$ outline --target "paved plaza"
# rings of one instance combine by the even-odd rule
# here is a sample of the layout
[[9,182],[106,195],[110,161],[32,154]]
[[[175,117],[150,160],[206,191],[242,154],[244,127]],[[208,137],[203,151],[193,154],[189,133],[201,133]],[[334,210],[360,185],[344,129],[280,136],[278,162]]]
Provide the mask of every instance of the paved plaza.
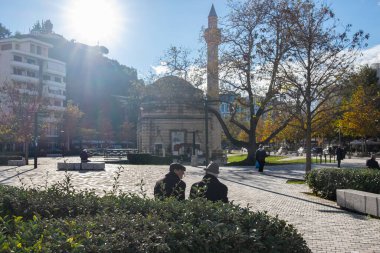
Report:
[[[310,195],[310,191],[306,184],[286,184],[287,179],[301,179],[304,175],[304,165],[288,165],[284,166],[267,166],[263,174],[259,174],[253,167],[221,167],[220,180],[229,187],[229,200],[244,207],[248,205],[255,211],[267,211],[270,215],[279,217],[291,224],[302,234],[308,245],[313,252],[356,252],[360,253],[375,252],[380,252],[380,220],[364,215],[340,209],[335,202],[323,199]],[[38,186],[49,185],[64,179],[66,171],[57,171],[57,162],[70,161],[78,162],[79,158],[71,157],[67,158],[38,158],[38,169],[33,169],[33,165],[18,167],[0,166],[0,184],[20,186],[20,184]],[[168,170],[168,166],[138,165],[123,165],[119,181],[121,190],[138,194],[146,193],[149,198],[153,197],[153,188],[155,181],[163,176]],[[105,171],[74,171],[68,172],[71,176],[73,185],[78,189],[94,189],[97,193],[102,194],[106,191],[111,191],[114,181],[114,177],[121,165],[107,164]],[[184,179],[187,185],[186,194],[188,196],[191,184],[201,179],[204,174],[203,168],[187,166],[187,170]],[[365,159],[344,159],[342,166],[353,167],[364,167]],[[312,165],[316,167],[331,167],[337,165],[329,164],[327,165]],[[32,159],[29,164],[33,164]]]

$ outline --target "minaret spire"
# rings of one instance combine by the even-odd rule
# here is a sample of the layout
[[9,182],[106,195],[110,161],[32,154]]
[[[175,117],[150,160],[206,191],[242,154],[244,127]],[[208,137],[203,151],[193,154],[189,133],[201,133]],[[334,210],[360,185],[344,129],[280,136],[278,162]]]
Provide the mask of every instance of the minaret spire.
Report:
[[[208,26],[204,33],[204,37],[206,41],[207,45],[207,94],[208,102],[209,106],[214,108],[215,110],[219,110],[219,76],[218,71],[219,67],[218,58],[218,47],[221,41],[221,31],[218,27],[218,17],[213,4],[209,13],[208,20]],[[221,152],[221,131],[220,124],[217,118],[213,114],[211,117],[211,149],[213,154],[217,154]]]

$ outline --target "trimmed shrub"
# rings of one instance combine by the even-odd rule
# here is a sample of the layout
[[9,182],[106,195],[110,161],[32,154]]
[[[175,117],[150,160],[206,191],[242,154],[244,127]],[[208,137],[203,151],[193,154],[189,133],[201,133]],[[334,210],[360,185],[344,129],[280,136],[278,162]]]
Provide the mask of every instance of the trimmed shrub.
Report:
[[307,175],[306,180],[307,183],[314,193],[324,198],[336,201],[336,189],[351,189],[374,193],[380,194],[380,170],[366,169],[345,169],[327,168],[323,169],[313,170]]
[[145,164],[164,165],[168,165],[173,162],[173,161],[172,157],[163,157],[155,156],[148,154],[140,153],[142,154],[134,154],[130,153],[132,154],[127,154],[127,158],[130,164]]
[[[29,190],[0,186],[1,211],[0,224],[0,249],[4,252],[310,252],[304,240],[294,227],[276,217],[272,217],[262,212],[253,212],[246,208],[220,202],[214,203],[201,198],[187,201],[178,201],[174,199],[169,199],[162,201],[141,198],[131,194],[96,196],[90,193],[78,193],[63,191],[57,188],[40,191],[36,190]],[[62,211],[57,210],[70,203],[73,202]],[[60,203],[65,197],[70,200]]]
[[22,160],[22,156],[16,156],[12,155],[14,156],[0,156],[0,165],[8,165],[8,161],[11,160]]

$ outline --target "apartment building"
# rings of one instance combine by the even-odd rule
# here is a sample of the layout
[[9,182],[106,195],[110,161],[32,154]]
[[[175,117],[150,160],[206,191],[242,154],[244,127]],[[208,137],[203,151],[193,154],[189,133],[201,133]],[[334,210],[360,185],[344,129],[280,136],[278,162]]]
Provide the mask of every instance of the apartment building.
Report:
[[32,95],[40,96],[44,102],[41,108],[44,110],[44,114],[39,114],[39,119],[44,125],[43,131],[38,132],[45,147],[49,149],[59,148],[60,144],[63,114],[65,110],[66,90],[66,66],[64,62],[49,58],[49,50],[53,46],[30,36],[25,35],[20,38],[9,38],[0,40],[0,86],[7,83],[16,87],[21,92],[27,92]]

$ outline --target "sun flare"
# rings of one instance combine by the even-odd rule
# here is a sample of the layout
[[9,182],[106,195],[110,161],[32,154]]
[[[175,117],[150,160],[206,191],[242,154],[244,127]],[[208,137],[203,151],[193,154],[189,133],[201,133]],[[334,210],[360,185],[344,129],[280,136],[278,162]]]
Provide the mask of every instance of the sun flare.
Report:
[[122,26],[122,16],[119,10],[116,0],[71,0],[67,8],[67,24],[74,39],[80,42],[90,44],[108,44],[119,34]]

